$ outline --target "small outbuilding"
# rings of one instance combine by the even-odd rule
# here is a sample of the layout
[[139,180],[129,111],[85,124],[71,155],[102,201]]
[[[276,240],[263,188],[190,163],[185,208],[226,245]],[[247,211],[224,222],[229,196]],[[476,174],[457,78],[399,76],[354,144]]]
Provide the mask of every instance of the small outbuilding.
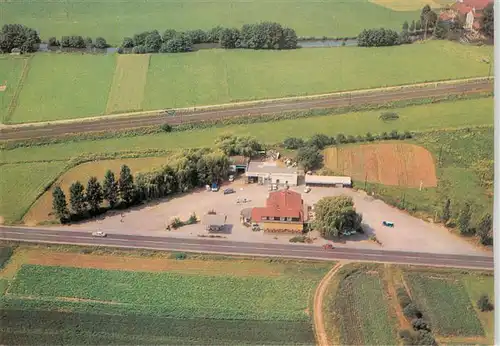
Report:
[[203,216],[202,223],[205,227],[205,229],[209,232],[218,232],[222,230],[226,224],[227,216],[222,214],[207,214]]
[[291,186],[297,186],[299,173],[297,167],[288,167],[281,165],[277,162],[268,162],[250,161],[245,174],[249,181],[255,182],[266,185],[269,184],[274,184],[280,186],[286,185]]
[[306,186],[313,186],[336,187],[352,187],[352,182],[351,177],[343,176],[329,176],[309,175],[305,175],[305,182]]

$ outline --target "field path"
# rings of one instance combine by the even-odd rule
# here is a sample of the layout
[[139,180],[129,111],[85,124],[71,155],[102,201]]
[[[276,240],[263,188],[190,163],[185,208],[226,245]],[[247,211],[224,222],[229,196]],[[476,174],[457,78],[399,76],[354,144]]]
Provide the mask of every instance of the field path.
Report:
[[331,279],[345,263],[339,262],[329,271],[321,281],[318,286],[315,293],[314,300],[314,327],[316,338],[317,345],[322,346],[326,346],[330,345],[327,334],[325,328],[322,309],[323,303],[323,297],[327,287]]

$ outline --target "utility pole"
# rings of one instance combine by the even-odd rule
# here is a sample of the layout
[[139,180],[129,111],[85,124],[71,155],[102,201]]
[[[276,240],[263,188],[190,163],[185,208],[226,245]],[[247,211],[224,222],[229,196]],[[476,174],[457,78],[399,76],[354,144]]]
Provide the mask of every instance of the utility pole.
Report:
[[367,174],[366,172],[365,179],[364,189],[366,192],[367,184]]

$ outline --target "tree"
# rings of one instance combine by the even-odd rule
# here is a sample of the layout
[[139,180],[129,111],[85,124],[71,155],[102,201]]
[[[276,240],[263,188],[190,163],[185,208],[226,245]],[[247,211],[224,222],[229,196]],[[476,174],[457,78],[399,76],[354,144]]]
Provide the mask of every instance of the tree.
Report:
[[146,37],[152,32],[147,31],[145,32],[139,33],[134,35],[133,38],[133,40],[134,46],[138,46],[146,44],[145,43]]
[[307,144],[310,146],[315,147],[320,150],[324,149],[325,147],[334,143],[334,140],[330,137],[323,134],[314,134],[309,140]]
[[162,41],[165,43],[170,40],[174,38],[178,35],[177,31],[173,29],[166,29],[162,36]]
[[85,47],[88,48],[93,48],[93,42],[91,37],[86,37],[84,40]]
[[356,213],[352,197],[346,196],[336,196],[332,197],[325,197],[318,201],[315,207],[315,217],[314,226],[320,233],[324,237],[338,237],[345,231],[353,231],[357,232],[362,230],[362,218],[361,214]]
[[185,33],[189,40],[194,44],[204,43],[208,42],[208,36],[206,32],[200,29],[196,29],[198,30],[192,30],[188,31]]
[[443,21],[438,21],[434,29],[434,36],[439,39],[444,39],[447,37],[450,30],[450,25]]
[[239,48],[241,45],[240,33],[238,29],[234,28],[224,28],[220,33],[219,42],[222,48],[228,49]]
[[92,176],[89,180],[87,185],[86,196],[86,200],[90,207],[91,213],[96,213],[98,212],[103,201],[103,193],[101,185],[95,176]]
[[132,53],[137,54],[144,54],[146,53],[146,49],[144,45],[137,45],[139,46],[134,46],[132,50]]
[[84,192],[84,186],[78,181],[77,181],[70,186],[70,205],[72,210],[75,214],[80,215],[86,210],[86,204]]
[[438,18],[437,14],[433,11],[432,10],[429,5],[425,5],[421,12],[420,18],[421,24],[424,29],[424,36],[426,39],[427,32],[430,28],[434,28],[438,19]]
[[0,32],[0,52],[6,53],[10,53],[12,49],[16,48],[20,49],[22,53],[28,53],[37,51],[37,46],[41,41],[39,37],[37,32],[33,29],[20,24],[4,24]]
[[58,186],[56,186],[52,193],[53,197],[53,210],[58,218],[62,221],[62,220],[67,218],[69,214],[69,212],[67,206],[66,197],[62,189]]
[[446,226],[446,223],[450,220],[451,216],[451,200],[448,198],[447,198],[444,204],[442,212],[441,220]]
[[111,208],[112,208],[117,204],[118,200],[118,183],[116,182],[114,173],[110,170],[106,170],[105,176],[103,184],[103,197],[108,203]]
[[97,37],[95,40],[95,47],[99,49],[105,49],[109,46],[108,45],[106,41],[103,37]]
[[459,229],[461,234],[468,234],[470,231],[471,210],[471,206],[469,202],[466,202],[461,210],[459,215],[458,222]]
[[306,172],[307,171],[320,167],[323,161],[323,155],[319,151],[317,147],[311,146],[300,147],[296,157],[298,164],[302,166]]
[[409,25],[407,21],[404,21],[403,26],[402,24],[402,28],[403,32],[404,32],[408,31],[409,27]]
[[123,48],[130,48],[134,47],[134,43],[133,39],[129,37],[125,37],[123,40],[122,45]]
[[126,205],[129,205],[133,201],[134,197],[134,179],[129,167],[126,164],[121,166],[120,174],[118,182],[118,188],[120,196]]
[[493,225],[492,221],[492,217],[489,213],[485,213],[482,217],[478,225],[476,233],[479,237],[481,244],[486,245],[492,245],[492,244],[493,236],[492,238],[493,231],[492,229]]
[[48,46],[51,47],[55,47],[60,45],[60,44],[56,37],[50,37],[48,40]]
[[410,28],[409,26],[409,30],[410,32],[414,32],[416,27],[415,21],[414,19],[411,23]]
[[481,19],[481,31],[487,36],[491,38],[495,37],[494,36],[494,9],[493,2],[491,2],[484,8],[483,12],[483,16]]
[[293,29],[289,28],[283,28],[281,47],[283,49],[297,49],[298,39],[296,32]]
[[162,39],[158,31],[154,30],[145,37],[145,41],[144,45],[146,50],[146,53],[156,53],[160,50],[162,43]]
[[247,136],[238,136],[227,135],[219,137],[216,141],[217,146],[228,156],[241,155],[250,158],[256,155],[260,151],[262,150],[262,146],[255,138]]
[[493,304],[491,303],[487,294],[482,294],[478,300],[477,302],[477,306],[482,312],[489,311],[493,310]]
[[175,53],[191,51],[192,49],[192,43],[186,35],[180,34],[175,37],[162,44],[160,48],[160,52],[165,53]]
[[399,44],[399,35],[396,31],[389,29],[380,28],[378,29],[366,29],[361,32],[358,36],[358,46],[366,47],[370,47],[391,46]]
[[417,20],[415,24],[415,29],[417,32],[421,30],[422,28],[422,24],[420,20]]
[[216,26],[207,32],[207,41],[213,43],[219,43],[220,38],[222,30],[225,29],[221,26]]

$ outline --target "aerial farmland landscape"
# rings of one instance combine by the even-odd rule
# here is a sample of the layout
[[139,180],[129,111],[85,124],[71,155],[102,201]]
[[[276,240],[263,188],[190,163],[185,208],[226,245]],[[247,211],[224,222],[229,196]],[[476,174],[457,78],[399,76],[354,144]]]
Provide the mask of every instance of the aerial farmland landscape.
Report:
[[84,1],[13,0],[0,2],[0,345],[108,345],[495,345],[495,300],[493,266],[494,160],[494,0],[478,0],[242,1]]

